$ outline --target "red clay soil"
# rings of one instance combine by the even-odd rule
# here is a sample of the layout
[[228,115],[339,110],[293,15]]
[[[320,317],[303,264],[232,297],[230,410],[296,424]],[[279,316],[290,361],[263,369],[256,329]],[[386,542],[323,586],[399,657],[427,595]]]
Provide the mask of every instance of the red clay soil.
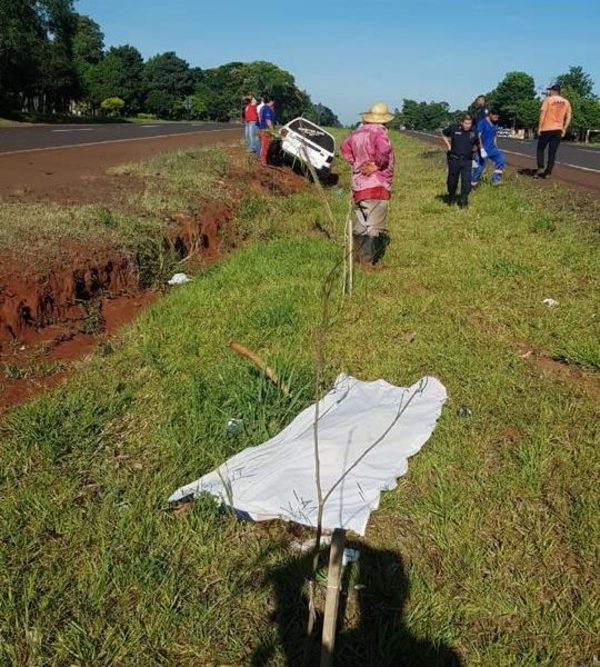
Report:
[[0,156],[0,199],[7,201],[50,201],[62,203],[112,203],[119,194],[130,189],[136,180],[107,175],[106,170],[110,167],[147,158],[181,148],[193,148],[220,143],[240,142],[242,130],[224,130],[217,132],[204,132],[157,138],[149,140],[102,144],[43,151],[29,152]]
[[[59,381],[65,374],[62,366],[52,363],[75,360],[92,351],[98,342],[98,335],[107,336],[136,317],[141,310],[158,297],[157,292],[140,289],[139,269],[132,254],[120,249],[99,246],[93,247],[62,242],[60,258],[53,261],[49,268],[36,271],[35,266],[24,266],[7,255],[0,257],[0,410],[20,403]],[[174,216],[165,233],[164,244],[180,258],[205,264],[217,260],[222,252],[221,240],[223,227],[231,224],[235,213],[234,206],[221,202],[200,202],[195,213]],[[288,170],[257,167],[252,173],[233,169],[227,179],[234,197],[248,191],[265,195],[286,195],[305,189],[305,180]]]

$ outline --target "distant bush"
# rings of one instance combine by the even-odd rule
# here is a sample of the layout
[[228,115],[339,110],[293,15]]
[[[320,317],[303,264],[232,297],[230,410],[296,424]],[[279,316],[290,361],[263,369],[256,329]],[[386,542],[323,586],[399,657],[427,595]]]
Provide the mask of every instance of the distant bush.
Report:
[[125,101],[118,97],[111,97],[102,101],[100,106],[103,114],[110,117],[120,117],[125,106]]

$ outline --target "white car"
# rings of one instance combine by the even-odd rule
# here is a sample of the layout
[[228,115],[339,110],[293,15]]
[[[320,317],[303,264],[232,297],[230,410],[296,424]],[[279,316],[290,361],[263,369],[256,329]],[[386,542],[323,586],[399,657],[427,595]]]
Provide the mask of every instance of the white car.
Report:
[[287,154],[303,163],[310,162],[317,172],[329,172],[335,153],[335,140],[333,136],[314,123],[304,118],[300,117],[291,121],[280,129],[281,143],[281,148]]

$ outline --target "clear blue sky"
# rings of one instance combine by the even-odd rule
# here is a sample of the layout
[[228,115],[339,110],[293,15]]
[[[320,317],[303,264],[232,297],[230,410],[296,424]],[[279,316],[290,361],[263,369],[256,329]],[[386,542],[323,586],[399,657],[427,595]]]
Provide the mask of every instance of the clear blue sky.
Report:
[[477,93],[491,90],[507,71],[522,70],[533,75],[540,90],[571,65],[582,65],[596,83],[595,92],[600,95],[600,0],[522,0],[450,2],[446,0],[302,0],[291,3],[285,0],[253,2],[244,0],[81,0],[75,4],[79,12],[90,15],[102,26],[107,46],[129,43],[137,47],[146,58],[160,52],[175,51],[192,65],[207,68],[233,61],[269,60],[294,73],[298,85],[308,91],[314,101],[329,105],[345,123],[355,122],[358,113],[379,99],[398,107],[404,98],[448,101],[453,108],[466,108]]

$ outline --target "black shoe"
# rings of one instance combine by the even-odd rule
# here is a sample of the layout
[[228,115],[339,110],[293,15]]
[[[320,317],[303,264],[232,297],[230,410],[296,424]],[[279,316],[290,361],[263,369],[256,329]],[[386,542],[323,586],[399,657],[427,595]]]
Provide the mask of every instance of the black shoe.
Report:
[[454,195],[449,195],[451,194],[447,195],[446,202],[449,206],[456,204],[456,196]]
[[461,196],[461,197],[458,203],[459,208],[465,209],[468,208],[468,197],[466,196]]
[[387,247],[390,242],[390,236],[385,232],[381,232],[378,237],[374,237],[374,253],[372,257],[372,264],[375,265],[381,261],[385,254]]
[[547,176],[548,175],[546,171],[544,171],[538,170],[534,176],[533,178],[536,179],[545,179]]

